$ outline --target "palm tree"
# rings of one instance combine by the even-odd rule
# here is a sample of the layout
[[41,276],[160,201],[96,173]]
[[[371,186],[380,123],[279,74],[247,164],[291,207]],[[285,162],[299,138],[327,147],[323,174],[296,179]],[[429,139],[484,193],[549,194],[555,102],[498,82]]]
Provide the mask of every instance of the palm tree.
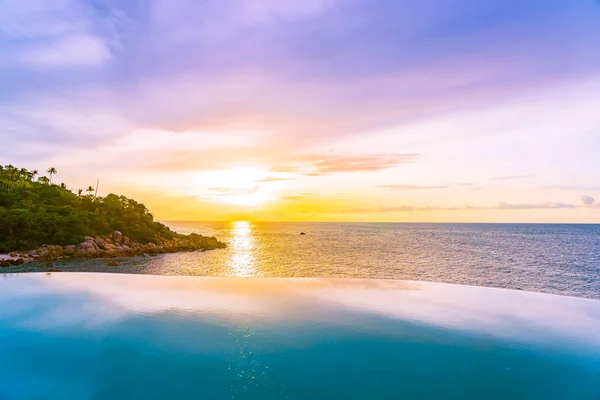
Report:
[[83,189],[78,189],[77,193],[79,197],[82,195]]
[[61,188],[66,190],[67,188],[65,183],[61,183],[60,186]]
[[31,173],[31,180],[35,179],[35,178],[38,174],[39,173],[38,170],[33,170]]
[[88,186],[88,189],[87,187],[86,192],[90,193],[88,194],[91,195],[91,193],[95,191],[95,190],[92,186]]
[[50,167],[47,171],[50,177],[50,185],[52,182],[52,176],[56,174],[57,174],[57,169],[54,167]]
[[42,177],[38,178],[38,182],[45,184],[48,184],[49,182],[49,181],[48,177],[44,176],[40,176]]

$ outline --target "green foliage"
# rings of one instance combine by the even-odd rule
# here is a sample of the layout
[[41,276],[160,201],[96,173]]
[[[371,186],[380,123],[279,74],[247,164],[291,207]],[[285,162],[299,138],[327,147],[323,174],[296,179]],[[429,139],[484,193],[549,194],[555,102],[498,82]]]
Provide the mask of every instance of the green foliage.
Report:
[[0,252],[31,249],[43,244],[75,244],[81,242],[85,236],[105,236],[117,229],[134,241],[141,243],[157,242],[160,238],[171,239],[179,235],[164,225],[154,221],[153,216],[144,205],[126,197],[110,194],[105,197],[94,197],[91,193],[85,197],[71,192],[64,186],[50,184],[48,178],[42,176],[35,181],[35,172],[9,166],[0,166]]

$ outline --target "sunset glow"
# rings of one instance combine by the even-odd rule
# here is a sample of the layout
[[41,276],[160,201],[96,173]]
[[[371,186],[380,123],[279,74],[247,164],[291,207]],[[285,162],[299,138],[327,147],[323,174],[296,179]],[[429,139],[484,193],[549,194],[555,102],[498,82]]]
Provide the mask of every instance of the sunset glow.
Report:
[[215,171],[205,175],[204,180],[200,177],[199,182],[200,187],[207,185],[209,186],[204,193],[206,197],[216,202],[220,202],[249,207],[261,205],[272,199],[272,191],[260,185],[261,180],[264,180],[269,173],[256,168],[243,167],[226,170]]

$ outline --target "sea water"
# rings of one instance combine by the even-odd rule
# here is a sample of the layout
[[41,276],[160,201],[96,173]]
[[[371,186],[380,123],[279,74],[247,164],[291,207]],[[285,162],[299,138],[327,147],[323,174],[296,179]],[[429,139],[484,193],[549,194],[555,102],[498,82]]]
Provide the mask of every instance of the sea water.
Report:
[[[218,237],[229,246],[225,249],[206,252],[167,254],[156,257],[119,260],[119,266],[107,266],[106,260],[94,260],[87,262],[55,263],[55,267],[64,271],[120,272],[165,275],[290,277],[381,278],[444,282],[542,292],[600,299],[600,225],[552,224],[411,224],[389,223],[267,223],[238,221],[209,223],[195,222],[167,222],[173,229],[185,233],[195,232]],[[14,267],[0,272],[43,270],[45,265]]]
[[404,281],[339,279],[210,278],[114,274],[50,273],[0,276],[0,399],[449,399],[453,400],[490,399],[598,400],[600,396],[600,301],[511,290]]

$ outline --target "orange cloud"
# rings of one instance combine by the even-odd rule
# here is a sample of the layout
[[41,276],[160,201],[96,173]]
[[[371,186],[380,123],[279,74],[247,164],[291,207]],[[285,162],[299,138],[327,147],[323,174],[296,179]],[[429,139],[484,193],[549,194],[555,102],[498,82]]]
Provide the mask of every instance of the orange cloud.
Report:
[[354,172],[372,172],[395,167],[401,164],[414,162],[418,159],[420,155],[415,153],[386,153],[382,154],[367,154],[345,155],[308,155],[297,157],[294,163],[274,167],[273,170],[277,172],[298,173],[308,176],[319,176],[328,175],[333,173]]

